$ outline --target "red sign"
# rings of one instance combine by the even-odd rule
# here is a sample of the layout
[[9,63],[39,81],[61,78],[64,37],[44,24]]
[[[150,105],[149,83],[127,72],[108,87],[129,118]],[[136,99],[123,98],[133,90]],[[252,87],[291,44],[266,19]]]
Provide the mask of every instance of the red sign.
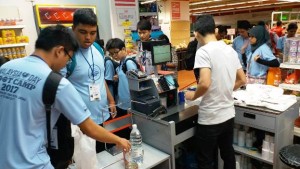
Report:
[[172,12],[172,19],[180,19],[180,2],[171,2],[171,5],[172,9],[171,8]]
[[122,7],[126,6],[125,7],[131,6],[134,7],[136,6],[136,4],[135,0],[115,0],[115,6]]

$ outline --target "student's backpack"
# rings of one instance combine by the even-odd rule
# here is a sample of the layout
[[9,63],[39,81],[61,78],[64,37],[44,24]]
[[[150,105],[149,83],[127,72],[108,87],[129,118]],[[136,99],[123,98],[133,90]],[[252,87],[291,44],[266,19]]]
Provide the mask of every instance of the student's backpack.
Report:
[[187,49],[187,55],[185,60],[186,66],[186,70],[193,70],[194,67],[195,57],[197,49],[197,44],[198,44],[197,40],[196,40],[189,42]]
[[142,66],[138,63],[137,62],[134,58],[126,58],[123,65],[122,64],[122,69],[125,74],[126,74],[126,73],[128,70],[126,65],[127,61],[132,60],[130,61],[134,62],[138,70],[142,70],[141,67]]
[[[118,94],[118,81],[110,80],[105,79],[106,82],[108,86],[112,86],[113,88],[113,95],[115,96],[113,96],[116,101],[116,98]],[[109,57],[105,57],[104,60],[104,64],[106,68],[107,61],[108,62],[112,62],[112,63],[114,67],[114,76],[116,73],[116,69],[119,65],[119,63],[113,60]],[[106,69],[105,70],[106,72]]]
[[104,65],[106,65],[107,61],[113,62],[112,63],[114,67],[114,74],[116,74],[116,72],[115,72],[117,67],[119,66],[119,63],[113,60],[109,57],[105,57],[104,60]]
[[55,128],[57,132],[52,132],[57,134],[57,147],[52,146],[51,141],[53,139],[51,134],[51,107],[55,100],[57,89],[62,77],[61,75],[52,71],[48,77],[47,77],[43,90],[43,94],[42,96],[44,105],[45,105],[47,125],[47,138],[48,142],[47,153],[49,154],[51,163],[54,167],[56,169],[63,169],[67,168],[72,158],[74,150],[74,139],[71,135],[71,124],[69,120],[62,114],[61,113],[53,129],[54,130]]
[[[72,57],[72,59],[71,63],[66,65],[67,70],[66,77],[67,79],[72,74],[77,64],[76,57]],[[94,41],[93,45],[100,53],[104,58],[104,55],[105,57],[104,52],[100,45],[95,42]]]

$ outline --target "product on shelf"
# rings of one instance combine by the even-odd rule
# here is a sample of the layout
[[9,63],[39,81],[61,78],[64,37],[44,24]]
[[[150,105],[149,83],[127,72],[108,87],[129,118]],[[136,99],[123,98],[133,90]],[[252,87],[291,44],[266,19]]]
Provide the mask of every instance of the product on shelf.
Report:
[[287,38],[284,47],[284,56],[283,60],[285,63],[300,64],[300,38]]
[[0,26],[12,26],[17,25],[17,22],[21,22],[22,20],[23,19],[11,18],[5,18],[7,19],[1,18],[0,21]]
[[13,48],[8,48],[0,49],[0,56],[9,58],[10,59],[14,59],[24,57],[26,55],[25,48],[26,47],[19,47],[21,48],[15,47]]

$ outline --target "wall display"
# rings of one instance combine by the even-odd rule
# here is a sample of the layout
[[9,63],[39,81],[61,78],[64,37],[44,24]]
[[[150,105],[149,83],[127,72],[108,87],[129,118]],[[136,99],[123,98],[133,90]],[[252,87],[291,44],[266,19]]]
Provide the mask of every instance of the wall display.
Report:
[[117,14],[117,19],[118,25],[122,25],[125,21],[127,21],[131,22],[131,25],[135,25],[137,24],[136,17],[137,19],[136,14],[135,8],[119,8],[116,10]]
[[50,25],[56,24],[60,24],[64,25],[68,27],[72,26],[73,16],[73,14],[76,9],[83,8],[91,8],[96,14],[96,7],[94,6],[88,6],[60,5],[36,5],[34,6],[35,10],[34,9],[37,22],[37,26],[40,28],[43,28]]
[[[23,34],[22,29],[25,28],[25,25],[22,25],[22,20],[19,15],[19,10],[17,7],[13,6],[9,7],[5,6],[0,6],[0,16],[2,17],[0,20],[0,56],[10,58],[8,59],[13,59],[20,58],[26,56],[26,51],[25,46],[28,45],[29,41],[29,37],[24,35]],[[10,17],[14,17],[13,19]]]

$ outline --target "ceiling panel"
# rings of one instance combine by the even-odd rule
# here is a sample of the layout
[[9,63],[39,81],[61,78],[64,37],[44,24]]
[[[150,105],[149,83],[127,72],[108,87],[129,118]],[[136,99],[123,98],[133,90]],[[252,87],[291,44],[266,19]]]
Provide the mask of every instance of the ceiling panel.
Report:
[[189,1],[190,13],[192,15],[203,14],[205,13],[217,15],[226,14],[243,13],[248,12],[252,12],[268,10],[277,10],[291,8],[300,8],[300,0],[191,0]]

